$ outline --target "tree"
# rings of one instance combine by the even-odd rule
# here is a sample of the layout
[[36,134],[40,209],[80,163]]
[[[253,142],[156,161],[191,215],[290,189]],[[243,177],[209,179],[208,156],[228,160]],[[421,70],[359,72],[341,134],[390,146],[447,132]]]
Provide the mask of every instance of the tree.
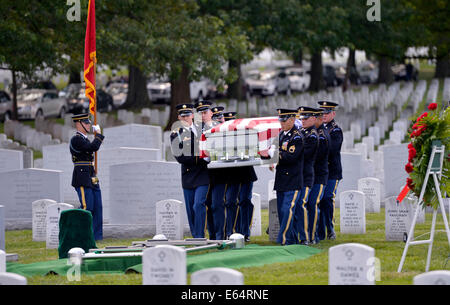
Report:
[[55,72],[62,69],[64,62],[57,43],[58,39],[58,32],[54,30],[63,24],[63,18],[61,2],[47,0],[39,1],[30,1],[20,0],[14,1],[0,0],[0,47],[0,62],[3,69],[7,69],[11,71],[13,81],[12,85],[13,105],[12,119],[17,119],[17,80],[19,73],[23,78],[32,77],[36,70],[50,69]]
[[306,1],[284,0],[271,2],[272,13],[269,19],[272,28],[269,35],[269,44],[274,48],[284,51],[288,54],[303,54],[303,50],[308,49],[311,54],[311,78],[309,90],[316,91],[324,88],[325,84],[323,79],[322,56],[322,51],[326,49],[332,52],[343,45],[347,32],[348,25],[346,19],[347,14],[339,1],[324,0],[318,1],[310,0]]
[[406,2],[407,4],[414,12],[413,18],[411,18],[409,25],[420,24],[421,26],[421,31],[422,45],[426,45],[430,48],[429,57],[436,59],[435,78],[444,78],[450,76],[450,21],[448,17],[450,14],[450,4],[448,1],[434,0],[411,0]]

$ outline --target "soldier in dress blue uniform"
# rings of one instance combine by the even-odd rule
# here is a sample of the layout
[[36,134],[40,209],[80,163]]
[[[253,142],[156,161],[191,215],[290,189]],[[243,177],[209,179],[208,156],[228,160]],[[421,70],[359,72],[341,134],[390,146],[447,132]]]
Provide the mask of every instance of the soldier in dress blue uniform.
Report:
[[[295,210],[298,203],[303,185],[303,139],[301,133],[295,125],[295,121],[298,111],[289,109],[277,109],[281,126],[279,138],[278,157],[278,162],[276,166],[274,189],[277,195],[277,206],[280,229],[277,239],[278,243],[284,245],[294,244],[298,243],[298,238],[293,224],[294,220]],[[261,153],[262,158],[269,158],[273,157],[272,147],[268,153]]]
[[193,121],[193,111],[194,105],[190,104],[181,104],[176,106],[178,114],[179,125],[171,132],[171,146],[172,152],[175,158],[181,165],[182,185],[186,208],[187,216],[192,236],[195,238],[204,238],[206,229],[206,205],[209,189],[209,179],[207,165],[209,160],[199,157],[198,142],[201,135],[201,130]]
[[[240,192],[241,182],[239,178],[240,173],[238,168],[227,168],[227,181],[225,197],[225,205],[226,209],[225,220],[225,234],[227,238],[231,235],[236,232],[239,216],[239,204],[238,206]],[[228,121],[236,119],[237,112],[224,112],[224,117],[225,121]]]
[[251,228],[253,213],[252,192],[253,188],[253,184],[257,179],[256,173],[254,170],[253,166],[244,166],[242,167],[237,167],[235,176],[237,181],[240,182],[239,186],[238,199],[237,204],[238,206],[235,224],[235,233],[240,233],[245,237],[245,241],[248,242],[250,241]]
[[324,110],[323,120],[325,129],[329,135],[330,140],[329,145],[328,170],[328,180],[325,188],[323,197],[320,202],[319,207],[321,214],[317,233],[320,240],[325,239],[325,229],[327,239],[334,240],[336,236],[334,229],[334,220],[335,198],[337,189],[339,182],[342,178],[342,174],[341,157],[340,153],[343,140],[343,133],[341,129],[334,120],[336,114],[335,109],[338,105],[337,103],[326,101],[319,101],[318,103],[320,108]]
[[224,109],[224,107],[220,106],[216,106],[212,108],[212,120],[216,122],[216,124],[220,124],[224,122],[225,122],[224,113],[223,115]]
[[91,130],[91,122],[89,118],[89,114],[79,114],[72,117],[77,133],[70,139],[70,151],[74,165],[72,180],[72,185],[75,189],[78,195],[81,204],[80,208],[90,211],[92,215],[94,236],[95,240],[103,240],[103,227],[102,204],[101,192],[98,178],[97,178],[93,163],[94,159],[94,152],[98,151],[104,138],[98,125],[92,126],[92,131],[96,134],[92,143],[87,137]]
[[310,237],[308,233],[309,221],[310,217],[308,207],[307,205],[314,182],[314,167],[319,141],[318,133],[315,127],[315,114],[316,110],[313,108],[303,106],[298,108],[298,110],[302,124],[302,128],[300,130],[303,136],[303,145],[304,149],[303,158],[304,162],[303,169],[303,187],[301,192],[299,204],[296,208],[295,221],[297,232],[299,236],[300,244],[308,244],[310,241]]
[[316,109],[315,114],[315,126],[318,134],[319,144],[314,165],[314,184],[311,190],[307,206],[308,208],[308,231],[310,239],[310,243],[314,244],[320,241],[317,234],[318,222],[320,215],[319,203],[323,197],[325,187],[326,187],[328,179],[328,164],[329,144],[330,140],[328,132],[325,129],[323,122],[323,109]]
[[[210,234],[210,239],[224,240],[226,237],[225,227],[226,223],[225,219],[226,215],[225,206],[225,197],[228,179],[228,168],[220,168],[216,169],[209,169],[210,184],[211,194],[208,199],[208,226]],[[211,108],[212,114],[212,120],[214,121],[213,125],[222,124],[225,120],[223,114],[224,107],[219,106]]]

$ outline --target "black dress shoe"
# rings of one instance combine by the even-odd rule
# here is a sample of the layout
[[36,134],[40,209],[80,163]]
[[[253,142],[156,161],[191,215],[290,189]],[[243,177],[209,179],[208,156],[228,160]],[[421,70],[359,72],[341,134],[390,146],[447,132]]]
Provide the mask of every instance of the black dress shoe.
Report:
[[328,240],[335,240],[336,239],[336,235],[333,231],[333,233],[329,234],[327,237]]
[[300,240],[300,245],[308,245],[308,242],[304,240],[302,240],[301,242]]
[[245,242],[250,242],[250,238],[249,237],[245,237]]

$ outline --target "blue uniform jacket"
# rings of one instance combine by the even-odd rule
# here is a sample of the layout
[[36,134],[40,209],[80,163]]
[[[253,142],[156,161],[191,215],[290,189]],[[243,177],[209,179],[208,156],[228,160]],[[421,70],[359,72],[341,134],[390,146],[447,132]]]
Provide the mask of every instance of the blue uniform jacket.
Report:
[[319,146],[317,151],[316,160],[314,166],[314,174],[315,172],[314,180],[314,184],[321,184],[326,185],[328,180],[328,164],[329,148],[329,144],[330,140],[328,132],[326,130],[323,124],[317,128],[319,139]]
[[171,132],[171,137],[170,135],[172,152],[177,162],[181,164],[182,186],[185,189],[193,189],[200,186],[209,184],[209,178],[207,166],[208,162],[199,157],[198,141],[201,134],[199,129],[197,129],[197,133],[198,137],[197,138],[193,132],[186,128],[180,128]]
[[316,127],[312,126],[306,129],[302,127],[301,131],[304,139],[304,154],[303,177],[303,186],[311,188],[314,182],[314,165],[316,160],[316,156],[319,143],[319,139]]
[[332,121],[326,124],[325,127],[330,137],[329,154],[329,161],[328,165],[329,171],[328,180],[342,180],[342,172],[341,157],[340,153],[343,140],[343,133],[341,129],[333,119]]
[[94,139],[91,143],[85,136],[78,132],[70,139],[70,151],[72,155],[72,160],[74,163],[74,168],[72,178],[72,187],[94,187],[92,182],[92,178],[95,177],[95,170],[93,165],[94,157],[94,152],[98,151],[102,143],[104,136],[100,134],[96,134]]
[[276,168],[274,190],[279,191],[285,191],[300,190],[303,186],[303,138],[298,128],[294,126],[285,136],[283,131],[281,131],[279,137],[279,159]]

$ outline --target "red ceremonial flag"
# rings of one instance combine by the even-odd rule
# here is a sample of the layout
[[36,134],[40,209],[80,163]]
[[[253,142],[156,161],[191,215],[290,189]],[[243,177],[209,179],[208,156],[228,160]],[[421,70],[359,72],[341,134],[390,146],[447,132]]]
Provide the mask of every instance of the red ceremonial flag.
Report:
[[95,116],[96,112],[96,85],[95,76],[96,52],[96,38],[95,15],[95,0],[89,0],[88,14],[85,41],[84,69],[84,80],[86,85],[85,94],[89,99],[89,105],[90,113]]

